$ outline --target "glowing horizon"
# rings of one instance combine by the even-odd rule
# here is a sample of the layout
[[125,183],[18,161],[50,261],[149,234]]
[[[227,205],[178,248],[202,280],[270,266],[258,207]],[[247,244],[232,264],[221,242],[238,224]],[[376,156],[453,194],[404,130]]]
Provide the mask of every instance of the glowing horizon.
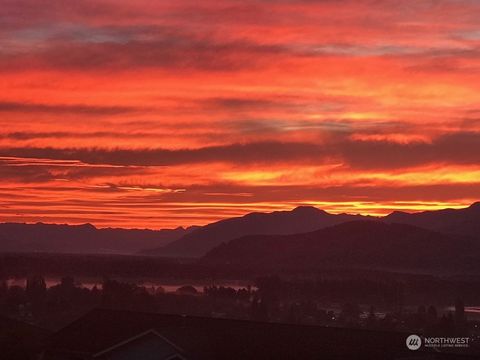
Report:
[[254,211],[288,210],[299,205],[312,205],[327,211],[381,215],[395,210],[416,211],[465,207],[480,199],[480,45],[479,2],[468,0],[409,2],[354,0],[329,1],[293,0],[162,1],[82,0],[67,5],[55,0],[3,0],[0,12],[5,21],[0,24],[0,208],[0,222],[91,223],[97,227],[162,228],[198,225]]

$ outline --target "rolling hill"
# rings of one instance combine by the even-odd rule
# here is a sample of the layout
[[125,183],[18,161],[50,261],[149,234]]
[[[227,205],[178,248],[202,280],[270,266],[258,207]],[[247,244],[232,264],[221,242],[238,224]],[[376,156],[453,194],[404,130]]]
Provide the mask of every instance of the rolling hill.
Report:
[[407,270],[420,269],[456,269],[460,266],[464,268],[479,261],[480,255],[480,242],[467,237],[447,235],[405,224],[389,224],[379,221],[355,221],[337,225],[312,232],[292,235],[256,235],[242,237],[220,245],[208,252],[200,261],[213,265],[229,265],[256,268],[278,269],[287,268],[309,269],[325,265],[339,267],[344,266]]

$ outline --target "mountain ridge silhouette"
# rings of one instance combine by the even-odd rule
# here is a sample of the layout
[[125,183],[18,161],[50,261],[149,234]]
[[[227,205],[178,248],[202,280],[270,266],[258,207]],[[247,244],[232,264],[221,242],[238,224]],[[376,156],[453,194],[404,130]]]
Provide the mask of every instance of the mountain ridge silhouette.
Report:
[[[323,210],[310,206],[300,206],[288,211],[278,211],[270,213],[250,213],[243,216],[218,221],[199,228],[164,247],[144,250],[142,254],[166,256],[201,257],[220,243],[229,241],[246,235],[263,234],[277,234],[281,235],[303,233],[354,220],[377,219],[381,221],[409,224],[435,231],[476,237],[480,237],[480,202],[476,202],[468,207],[460,209],[448,209],[411,213],[395,211],[388,215],[381,217],[375,217],[360,215],[344,214],[331,214]],[[435,220],[438,216],[440,220]]]
[[90,223],[76,225],[35,223],[37,224],[7,223],[0,223],[0,252],[48,252],[133,254],[155,256],[186,257],[199,258],[220,244],[248,235],[284,235],[305,233],[347,222],[359,220],[376,220],[388,223],[403,223],[442,233],[467,236],[480,239],[480,202],[476,202],[462,209],[445,209],[412,213],[396,211],[383,217],[376,217],[343,213],[339,214],[332,214],[312,206],[299,206],[291,210],[275,211],[270,213],[252,212],[239,217],[228,218],[202,226],[194,226],[187,228],[166,229],[160,230],[109,228],[97,228]]
[[47,224],[39,222],[34,224],[16,223],[0,223],[0,252],[41,252],[64,253],[96,253],[129,254],[135,253],[148,246],[162,246],[183,236],[195,228],[182,228],[158,230],[141,229],[97,228],[89,223],[77,225],[57,224]]

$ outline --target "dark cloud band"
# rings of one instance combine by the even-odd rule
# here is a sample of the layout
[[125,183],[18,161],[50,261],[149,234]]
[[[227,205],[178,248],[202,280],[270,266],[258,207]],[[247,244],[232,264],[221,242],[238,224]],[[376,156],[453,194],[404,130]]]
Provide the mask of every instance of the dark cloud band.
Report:
[[239,164],[302,163],[322,164],[341,161],[348,167],[362,169],[385,169],[413,167],[433,163],[478,165],[480,161],[480,132],[461,132],[440,136],[430,143],[425,142],[399,143],[384,141],[362,141],[340,138],[321,143],[281,142],[261,142],[176,150],[166,149],[103,149],[99,148],[83,149],[37,148],[33,147],[0,149],[0,156],[9,157],[36,158],[58,160],[76,160],[89,164],[104,164],[128,166],[171,166],[184,164],[222,162]]

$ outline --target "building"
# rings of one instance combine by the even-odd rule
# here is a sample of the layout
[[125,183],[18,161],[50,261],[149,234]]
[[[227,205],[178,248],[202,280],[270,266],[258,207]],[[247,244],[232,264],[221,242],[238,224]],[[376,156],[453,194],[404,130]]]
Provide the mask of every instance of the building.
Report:
[[405,340],[408,334],[389,332],[316,326],[284,324],[208,318],[189,316],[157,314],[116,310],[96,309],[51,336],[41,359],[46,360],[84,360],[88,359],[117,360],[146,360],[243,359],[383,359],[451,359],[446,355],[441,356],[421,350],[415,351],[408,350],[405,344]]

